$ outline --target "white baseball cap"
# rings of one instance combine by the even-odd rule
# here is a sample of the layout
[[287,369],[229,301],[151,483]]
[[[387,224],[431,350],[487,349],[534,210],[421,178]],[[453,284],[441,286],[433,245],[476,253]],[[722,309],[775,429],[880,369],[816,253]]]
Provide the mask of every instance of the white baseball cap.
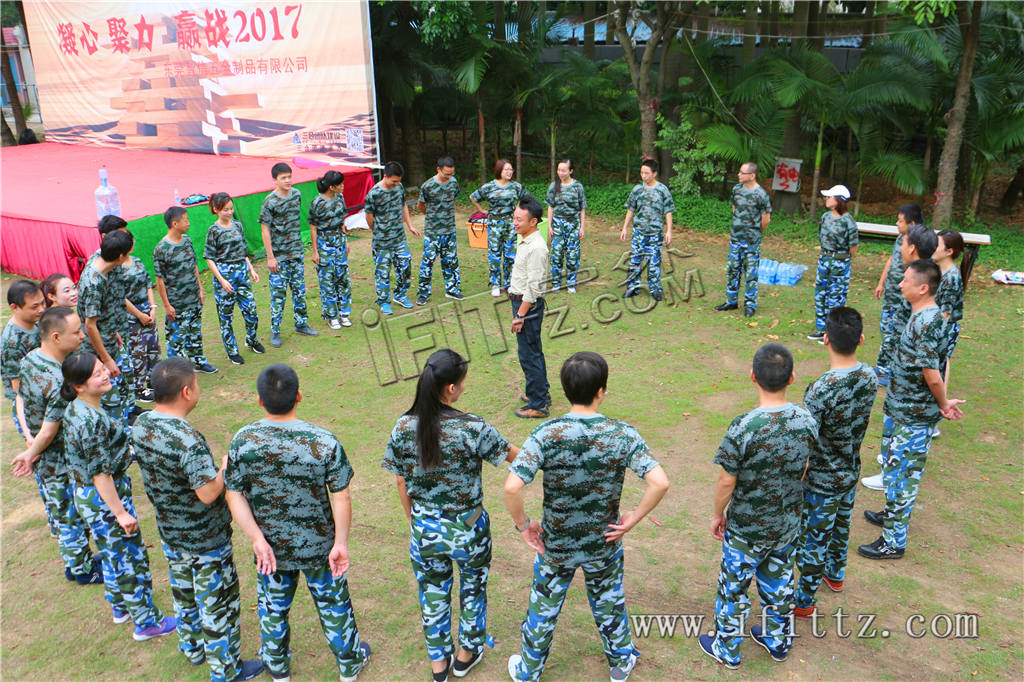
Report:
[[844,185],[836,185],[826,190],[821,191],[822,196],[829,197],[839,197],[845,200],[849,200],[851,196],[849,189]]

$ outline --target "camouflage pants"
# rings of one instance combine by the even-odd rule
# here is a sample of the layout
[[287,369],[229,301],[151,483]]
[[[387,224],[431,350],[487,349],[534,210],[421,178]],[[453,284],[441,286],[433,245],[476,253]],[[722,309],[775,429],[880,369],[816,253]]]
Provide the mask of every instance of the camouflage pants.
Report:
[[[33,471],[34,475],[47,518],[49,528],[51,535],[59,536],[60,532],[52,513],[51,506],[47,499],[46,489],[43,480],[37,472]],[[12,402],[12,420],[20,437],[24,439],[24,433],[17,417],[15,405]]]
[[228,355],[236,355],[240,353],[233,329],[233,314],[236,303],[242,315],[246,331],[246,339],[251,345],[257,342],[258,316],[250,278],[248,265],[243,261],[234,263],[216,263],[218,270],[234,291],[230,293],[223,288],[218,280],[214,278],[213,289],[222,342]]
[[475,510],[456,517],[412,503],[410,554],[413,571],[418,584],[423,631],[430,660],[443,661],[454,652],[451,619],[451,593],[453,585],[452,560],[458,565],[460,578],[459,595],[461,610],[458,641],[462,648],[474,653],[483,648],[486,638],[487,604],[486,589],[492,550],[489,520],[486,510],[481,512],[472,527],[463,523]]
[[882,473],[886,491],[885,520],[882,535],[885,542],[891,547],[902,549],[906,547],[909,522],[925,466],[934,426],[917,426],[896,422],[886,414],[884,418],[881,450],[883,457]]
[[534,574],[527,614],[521,627],[522,639],[522,660],[514,673],[517,680],[536,680],[540,677],[549,653],[555,627],[569,587],[578,567],[583,571],[589,604],[601,639],[609,667],[624,666],[631,655],[639,655],[631,636],[623,588],[623,552],[621,549],[609,558],[586,563],[576,567],[561,567],[545,562],[540,554],[535,557]]
[[322,314],[323,319],[328,320],[351,314],[351,289],[348,262],[348,250],[346,237],[342,231],[339,230],[327,233],[317,232],[317,247],[320,261],[317,267]]
[[101,395],[101,406],[112,418],[121,422],[126,430],[130,432],[129,417],[135,406],[136,398],[134,388],[134,380],[133,361],[126,348],[122,346],[112,356],[121,373],[118,377],[110,376],[111,390]]
[[297,329],[308,325],[303,259],[301,257],[284,261],[278,261],[278,273],[270,272],[268,279],[271,296],[271,333],[280,333],[288,289],[290,289],[292,296],[294,325]]
[[207,363],[203,348],[202,325],[202,308],[198,306],[190,309],[176,310],[175,320],[165,319],[165,330],[168,358],[180,356],[191,360],[195,366]]
[[[785,654],[791,646],[790,615],[793,598],[793,576],[796,547],[795,540],[780,546],[769,546],[750,543],[726,530],[723,542],[723,552],[715,608],[716,633],[713,647],[716,654],[730,663],[740,663],[740,645],[745,631],[760,619],[765,640],[774,651]],[[763,616],[752,623],[750,619],[750,600],[747,593],[752,578],[756,580]]]
[[372,249],[372,256],[375,265],[374,274],[374,281],[376,292],[376,301],[379,306],[390,301],[390,275],[392,267],[395,272],[395,279],[394,296],[400,296],[405,295],[411,285],[411,268],[412,256],[407,244],[403,242],[400,246],[390,249]]
[[958,322],[954,322],[949,325],[948,332],[948,345],[945,354],[946,360],[950,359],[957,344],[960,333],[960,326]]
[[512,269],[517,249],[517,237],[512,222],[512,215],[505,219],[497,220],[488,219],[487,226],[488,260],[489,283],[490,287],[501,287],[507,289],[510,283]]
[[89,538],[86,528],[86,524],[75,505],[74,496],[74,489],[66,474],[43,478],[44,499],[49,515],[53,518],[58,534],[58,549],[64,566],[74,576],[87,575],[92,569],[93,559],[89,546]]
[[626,283],[626,292],[640,288],[641,274],[646,261],[648,272],[648,287],[651,294],[662,294],[661,277],[662,247],[664,237],[662,233],[650,234],[642,234],[634,229],[631,241],[630,261]]
[[[133,384],[135,393],[140,394],[149,388],[149,379],[152,369],[160,359],[159,334],[155,320],[150,325],[143,325],[134,317],[129,318],[129,334],[128,343],[133,369]],[[150,304],[146,301],[137,306],[141,312],[147,313],[151,312]]]
[[814,605],[816,592],[824,575],[836,582],[844,579],[849,541],[850,524],[856,491],[855,487],[841,495],[828,495],[805,491],[801,531],[796,560],[800,575],[795,595],[795,606],[807,609]]
[[850,283],[851,263],[850,258],[840,259],[822,255],[818,260],[814,294],[815,324],[817,331],[824,331],[826,326],[825,322],[827,314],[834,308],[845,306]]
[[432,287],[431,282],[433,265],[436,259],[440,258],[442,274],[446,293],[457,296],[461,294],[461,278],[457,247],[457,237],[455,232],[434,235],[424,234],[423,255],[419,272],[419,279],[417,297],[426,299],[430,296]]
[[[152,582],[147,551],[140,532],[136,531],[133,535],[126,535],[94,485],[75,486],[74,501],[82,517],[89,525],[101,556],[106,599],[116,611],[127,611],[135,625],[143,628],[160,624],[163,618],[161,611],[154,605],[152,598]],[[121,502],[127,512],[138,518],[133,502],[130,476],[126,474],[113,480]]]
[[[359,636],[349,596],[346,577],[333,578],[326,562],[320,567],[302,570],[330,650],[334,656],[342,676],[354,677],[367,661],[359,648]],[[257,592],[261,637],[262,659],[273,676],[287,675],[290,668],[290,632],[288,616],[299,581],[300,570],[279,570],[269,575],[258,574]]]
[[897,308],[890,306],[884,306],[881,310],[879,327],[881,336],[878,357],[876,362],[876,366],[887,369],[892,358],[893,347],[894,319]]
[[233,560],[232,546],[229,541],[222,547],[203,553],[192,553],[175,550],[163,542],[163,550],[167,559],[179,641],[179,648],[189,661],[196,664],[205,658],[210,667],[211,682],[222,682],[235,679],[240,672],[240,598],[238,577]]
[[730,304],[737,304],[741,277],[745,281],[744,307],[758,308],[758,271],[761,243],[751,243],[731,239],[729,245],[727,268],[726,301]]
[[565,271],[565,284],[573,288],[576,284],[581,255],[581,246],[579,234],[579,224],[553,216],[551,227],[551,248],[550,252],[551,286],[556,287],[561,286],[563,266]]

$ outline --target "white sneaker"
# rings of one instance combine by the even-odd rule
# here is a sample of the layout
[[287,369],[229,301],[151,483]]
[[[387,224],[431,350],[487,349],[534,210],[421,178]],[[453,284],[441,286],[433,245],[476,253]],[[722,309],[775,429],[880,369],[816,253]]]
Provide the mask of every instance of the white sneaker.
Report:
[[942,434],[941,433],[937,426],[933,428],[933,431],[931,437],[933,439],[938,437]]
[[347,316],[342,316],[340,319],[340,326],[343,327],[350,327],[353,325],[352,324],[349,317]]
[[341,324],[338,319],[334,318],[335,319],[330,319],[328,324],[330,328],[336,330],[341,328]]
[[491,290],[491,296],[494,297],[500,297],[500,288],[496,286],[493,286]]
[[517,681],[520,679],[516,675],[515,671],[518,665],[522,659],[521,655],[517,654],[510,656],[508,660],[507,669],[510,676],[512,680]]
[[569,286],[567,290],[569,294],[575,294],[576,292],[576,287],[572,286]]
[[560,287],[559,285],[556,285],[551,288],[551,293],[556,293],[559,291]]
[[868,489],[880,491],[885,490],[885,486],[883,480],[883,474],[879,473],[878,475],[862,478],[861,481],[862,485]]
[[610,682],[623,682],[628,679],[639,658],[636,654],[631,654],[629,659],[626,665],[621,667],[613,667],[610,671]]
[[876,458],[877,463],[880,465],[884,465],[884,461],[883,454],[879,453]]

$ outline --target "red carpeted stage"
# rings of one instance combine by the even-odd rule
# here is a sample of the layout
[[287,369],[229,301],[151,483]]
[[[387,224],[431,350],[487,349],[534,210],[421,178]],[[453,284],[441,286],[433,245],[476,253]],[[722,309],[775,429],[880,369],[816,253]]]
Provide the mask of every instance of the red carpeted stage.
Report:
[[[150,266],[152,249],[166,231],[161,215],[172,204],[176,188],[180,197],[226,191],[235,199],[236,214],[243,223],[252,253],[263,252],[258,220],[259,208],[265,195],[274,188],[269,169],[278,159],[111,148],[53,143],[5,147],[0,158],[2,193],[0,200],[0,265],[5,272],[41,279],[55,272],[65,272],[77,280],[85,258],[98,248],[99,238],[93,192],[99,184],[98,168],[108,169],[109,183],[118,189],[122,214],[136,238],[135,254]],[[314,180],[330,168],[345,174],[344,194],[347,207],[360,207],[373,182],[369,168],[321,165],[311,168],[301,159],[285,160],[293,169],[293,183],[302,193],[304,237],[308,240],[307,209],[316,192]],[[201,256],[206,230],[215,219],[205,203],[189,208],[190,232],[202,269],[206,266]]]

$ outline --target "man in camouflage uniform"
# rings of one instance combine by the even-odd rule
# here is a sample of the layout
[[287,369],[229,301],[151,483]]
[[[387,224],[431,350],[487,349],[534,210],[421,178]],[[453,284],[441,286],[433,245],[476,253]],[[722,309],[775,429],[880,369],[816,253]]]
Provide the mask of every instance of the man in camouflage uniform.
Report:
[[740,181],[733,187],[731,201],[733,206],[727,272],[726,302],[714,308],[719,311],[734,310],[738,308],[740,277],[745,279],[744,316],[753,316],[758,306],[758,269],[762,236],[771,219],[771,206],[768,194],[757,182],[757,163],[747,162],[741,166],[738,176]]
[[133,255],[121,268],[121,278],[125,284],[127,301],[134,306],[135,312],[129,311],[128,342],[129,352],[132,362],[135,397],[142,402],[152,402],[152,392],[149,385],[149,376],[154,366],[160,359],[159,337],[154,312],[153,283],[149,273],[141,259]]
[[153,260],[156,282],[166,312],[165,329],[168,357],[182,356],[191,360],[198,372],[217,373],[217,368],[208,363],[203,349],[202,328],[202,307],[204,303],[204,293],[200,282],[196,254],[190,238],[186,233],[190,226],[189,216],[183,207],[173,205],[164,213],[164,220],[168,228],[168,233],[156,246],[153,253]]
[[421,185],[418,207],[424,214],[424,242],[417,296],[417,305],[425,305],[431,294],[432,267],[435,260],[440,257],[443,278],[447,297],[458,300],[462,298],[455,223],[455,201],[460,192],[458,180],[454,176],[454,160],[450,157],[443,157],[438,160],[437,173]]
[[648,268],[648,286],[651,296],[657,301],[662,300],[661,271],[662,245],[667,246],[671,243],[674,206],[674,201],[668,188],[657,180],[658,164],[654,160],[648,159],[643,161],[640,172],[642,183],[635,186],[626,202],[627,211],[620,235],[620,240],[625,241],[630,222],[635,219],[631,243],[630,262],[623,298],[638,295],[640,288],[640,279],[645,260]]
[[[870,559],[899,559],[904,555],[909,522],[926,461],[934,428],[940,417],[953,420],[964,416],[958,405],[965,401],[947,398],[944,379],[948,334],[946,319],[933,299],[941,277],[938,266],[930,260],[909,261],[901,285],[901,290],[913,313],[900,338],[885,400],[882,450],[886,505],[881,512],[865,510],[865,518],[873,524],[882,526],[882,535],[873,543],[859,547],[857,552]],[[908,242],[916,241],[917,232],[912,225],[908,232]],[[903,249],[905,256],[909,246],[905,243]]]
[[342,446],[330,432],[296,418],[297,404],[302,398],[296,373],[286,365],[274,364],[261,371],[257,383],[260,403],[266,413],[265,418],[240,429],[232,439],[225,474],[226,498],[235,521],[252,541],[258,575],[257,590],[263,661],[275,679],[290,676],[290,635],[288,615],[302,572],[312,595],[329,648],[335,658],[343,681],[354,680],[369,660],[370,645],[360,642],[345,575],[349,566],[348,543],[351,509],[348,485],[353,473]]
[[[777,661],[784,661],[792,644],[789,617],[793,596],[793,569],[803,501],[801,478],[818,433],[818,426],[808,411],[787,401],[786,388],[794,380],[792,354],[779,343],[764,345],[755,353],[751,375],[758,385],[759,407],[732,420],[713,461],[722,467],[717,480],[710,534],[722,543],[723,551],[715,606],[716,634],[699,636],[701,650],[730,669],[738,667],[741,661],[740,650],[744,630],[748,625],[752,637]],[[747,588],[754,577],[763,611],[760,619],[751,616]],[[759,620],[761,626],[749,626]]]
[[900,207],[896,222],[898,232],[890,257],[887,261],[874,292],[875,299],[882,299],[882,306],[879,325],[881,338],[878,357],[875,370],[880,386],[888,386],[888,366],[891,361],[895,343],[898,339],[900,331],[896,331],[894,340],[893,319],[897,308],[905,303],[899,287],[905,268],[901,253],[902,245],[909,225],[923,221],[920,207],[915,204],[907,204]]
[[824,341],[830,356],[830,370],[807,387],[802,403],[819,424],[817,446],[813,448],[804,481],[804,505],[797,559],[800,575],[795,596],[795,616],[809,618],[815,609],[815,595],[822,579],[834,591],[842,591],[847,559],[850,525],[860,467],[860,450],[877,390],[876,378],[871,367],[856,360],[856,348],[863,340],[863,319],[853,308],[836,307],[827,314]]
[[34,473],[44,489],[44,503],[57,531],[59,553],[65,567],[65,577],[81,584],[98,583],[102,581],[101,565],[91,555],[87,530],[73,502],[73,488],[70,484],[64,459],[61,424],[67,402],[59,395],[63,380],[61,364],[67,356],[79,349],[84,336],[80,319],[70,308],[57,306],[45,311],[39,323],[41,346],[29,352],[20,363],[19,392],[29,433],[34,437],[31,446],[14,458],[13,469],[16,477]]
[[209,662],[211,682],[251,679],[263,670],[261,661],[240,661],[240,607],[239,584],[232,553],[230,515],[222,494],[224,488],[223,467],[218,471],[207,440],[185,419],[199,401],[199,389],[193,366],[185,358],[171,358],[161,362],[154,368],[151,379],[156,403],[155,409],[140,416],[134,425],[132,440],[147,496],[153,505],[158,529],[168,563],[180,650],[193,665]]
[[[406,308],[414,307],[406,294],[411,284],[411,254],[405,238],[404,225],[417,237],[421,234],[413,227],[408,208],[405,204],[405,191],[401,181],[404,174],[404,168],[398,162],[390,162],[384,167],[382,180],[369,191],[364,201],[364,207],[368,223],[372,231],[372,256],[375,264],[374,277],[377,303],[384,315],[392,313],[391,300]],[[395,284],[394,297],[390,297],[390,272],[393,267],[395,272]]]
[[348,211],[342,194],[340,190],[331,199],[324,193],[318,194],[311,203],[309,214],[312,248],[312,259],[317,266],[322,312],[322,316],[333,329],[351,326],[351,290],[346,232],[344,221]]
[[[640,653],[632,642],[622,583],[624,566],[621,538],[656,506],[668,488],[668,479],[636,430],[629,424],[603,416],[597,411],[605,396],[608,370],[605,360],[596,353],[580,352],[567,359],[561,370],[562,386],[572,406],[568,414],[546,421],[531,433],[511,466],[505,486],[506,501],[515,526],[529,546],[537,551],[528,609],[522,627],[522,653],[509,658],[508,671],[513,680],[538,680],[545,666],[560,609],[578,567],[584,572],[587,594],[613,680],[627,680]],[[647,488],[636,510],[619,513],[623,477],[627,467],[646,480]],[[522,489],[543,469],[543,524],[530,520],[524,511]]]
[[271,345],[278,348],[282,343],[280,331],[288,288],[292,295],[294,325],[297,333],[315,337],[319,333],[308,325],[301,228],[301,193],[293,187],[290,167],[284,163],[278,163],[271,167],[276,189],[263,200],[259,219],[262,231],[262,239],[270,272],[268,281],[271,292]]

